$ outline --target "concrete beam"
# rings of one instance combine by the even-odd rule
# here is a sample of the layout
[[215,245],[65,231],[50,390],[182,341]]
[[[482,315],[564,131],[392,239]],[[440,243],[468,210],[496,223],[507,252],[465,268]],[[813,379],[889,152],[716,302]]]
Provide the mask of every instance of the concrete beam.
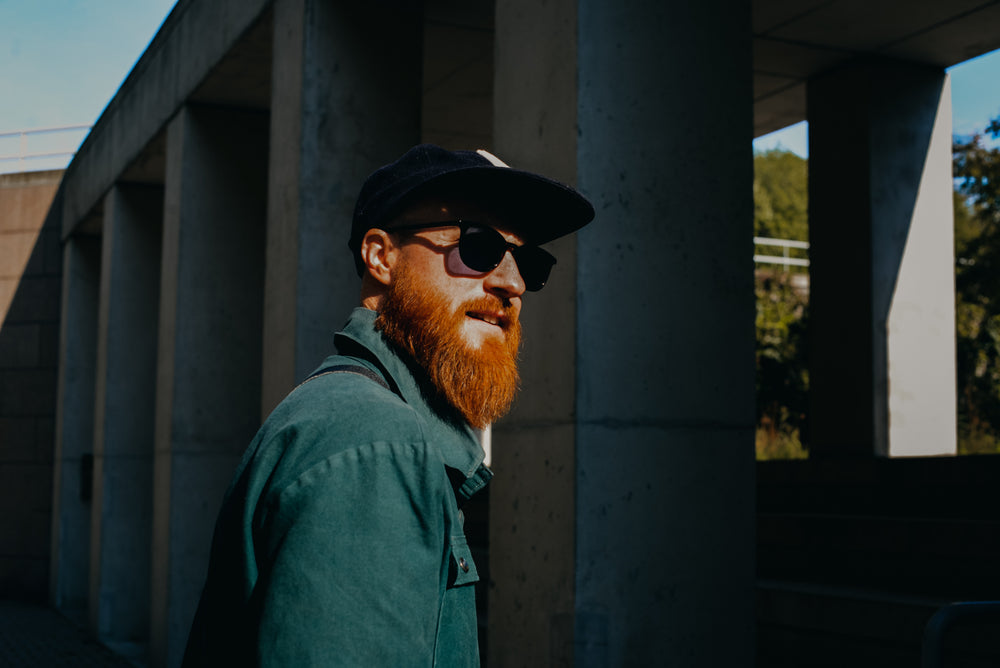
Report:
[[68,168],[64,181],[63,238],[68,237],[80,222],[114,184],[127,166],[135,160],[203,81],[212,69],[264,12],[272,0],[219,0],[211,2],[180,0],[101,116]]

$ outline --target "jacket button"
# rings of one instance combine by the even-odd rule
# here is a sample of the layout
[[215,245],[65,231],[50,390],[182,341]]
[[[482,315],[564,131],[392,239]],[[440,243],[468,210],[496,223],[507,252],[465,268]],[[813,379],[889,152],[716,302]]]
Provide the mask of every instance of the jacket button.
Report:
[[459,565],[463,572],[468,573],[469,571],[469,566],[463,556],[459,560]]

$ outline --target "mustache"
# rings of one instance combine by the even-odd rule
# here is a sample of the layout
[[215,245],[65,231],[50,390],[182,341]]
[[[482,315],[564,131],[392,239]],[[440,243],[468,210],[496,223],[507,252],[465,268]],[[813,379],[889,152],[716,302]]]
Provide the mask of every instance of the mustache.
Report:
[[518,312],[509,301],[496,296],[485,296],[464,302],[460,307],[460,311],[469,314],[485,314],[496,317],[502,328],[506,330],[516,325],[518,320]]

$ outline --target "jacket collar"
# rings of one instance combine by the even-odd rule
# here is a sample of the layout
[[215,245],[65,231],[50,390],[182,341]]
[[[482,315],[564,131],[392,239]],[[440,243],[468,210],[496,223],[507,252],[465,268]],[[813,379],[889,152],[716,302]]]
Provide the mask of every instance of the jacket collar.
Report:
[[[350,318],[342,330],[335,335],[335,344],[340,354],[358,358],[374,365],[390,386],[424,421],[426,439],[439,447],[446,465],[461,472],[466,479],[477,480],[485,476],[487,481],[493,475],[483,464],[484,452],[473,430],[464,420],[441,413],[429,404],[415,374],[422,374],[412,360],[405,360],[391,347],[374,327],[376,312],[359,306],[353,310]],[[476,486],[480,489],[486,482],[479,482]]]

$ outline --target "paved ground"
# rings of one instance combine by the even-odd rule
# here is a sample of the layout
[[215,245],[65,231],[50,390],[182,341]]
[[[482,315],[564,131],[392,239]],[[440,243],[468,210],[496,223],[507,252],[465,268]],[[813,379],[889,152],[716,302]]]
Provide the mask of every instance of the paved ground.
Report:
[[99,668],[134,668],[135,664],[131,663],[98,642],[78,625],[51,609],[43,606],[0,600],[0,666],[7,668],[56,668],[60,667]]

